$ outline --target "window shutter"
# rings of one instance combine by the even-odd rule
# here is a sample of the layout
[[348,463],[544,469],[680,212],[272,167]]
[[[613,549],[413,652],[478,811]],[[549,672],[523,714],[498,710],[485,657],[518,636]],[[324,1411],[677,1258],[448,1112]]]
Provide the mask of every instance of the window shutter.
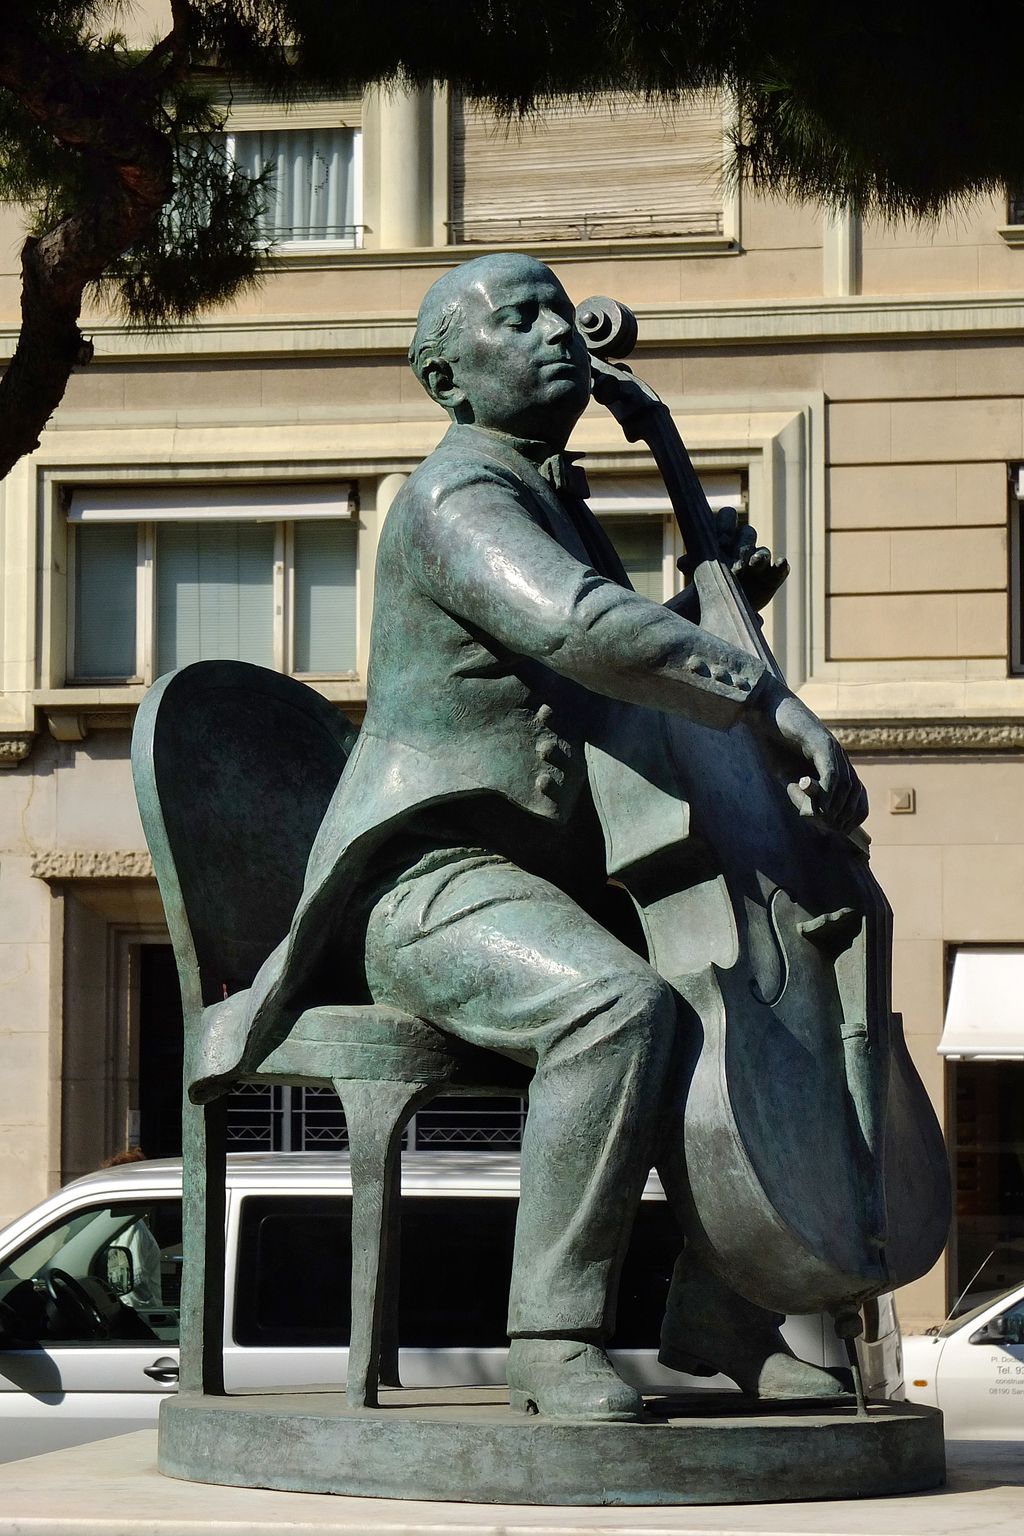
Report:
[[294,527],[293,670],[302,673],[331,673],[356,671],[356,529],[338,521],[298,523]]
[[627,519],[603,519],[603,525],[620,558],[633,587],[639,594],[660,604],[665,598],[663,554],[664,521],[660,517]]
[[722,233],[724,124],[721,99],[671,106],[645,103],[620,92],[601,96],[592,103],[549,106],[530,119],[506,125],[485,108],[453,97],[451,123],[452,210],[451,239],[455,244],[675,236]]
[[270,102],[257,86],[228,83],[222,80],[210,87],[210,95],[215,104],[223,108],[226,114],[225,126],[228,132],[237,132],[271,129],[320,129],[343,128],[360,130],[362,126],[362,95],[353,94],[345,97],[328,99],[300,99],[290,103]]
[[75,612],[74,675],[79,678],[127,678],[136,675],[136,578],[138,535],[134,524],[84,526],[75,532]]
[[274,528],[265,524],[194,523],[158,526],[156,554],[157,674],[200,660],[219,658],[248,661],[273,668],[273,590]]

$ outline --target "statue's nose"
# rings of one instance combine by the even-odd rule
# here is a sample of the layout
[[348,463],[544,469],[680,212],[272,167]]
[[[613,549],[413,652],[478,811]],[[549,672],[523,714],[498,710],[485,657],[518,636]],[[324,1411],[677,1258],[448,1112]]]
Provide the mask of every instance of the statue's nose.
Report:
[[545,331],[549,339],[556,340],[568,334],[570,329],[570,322],[566,317],[550,310],[545,312]]

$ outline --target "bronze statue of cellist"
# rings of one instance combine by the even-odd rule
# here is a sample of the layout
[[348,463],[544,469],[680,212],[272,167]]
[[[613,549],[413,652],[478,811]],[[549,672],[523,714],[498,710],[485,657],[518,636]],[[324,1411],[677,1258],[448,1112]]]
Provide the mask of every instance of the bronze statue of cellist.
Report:
[[[290,935],[257,976],[236,1036],[211,1031],[194,1092],[209,1095],[262,1057],[303,1007],[370,996],[533,1067],[510,1303],[508,1376],[513,1407],[554,1416],[628,1420],[643,1411],[639,1394],[619,1379],[602,1347],[613,1326],[619,1269],[648,1169],[658,1164],[688,1243],[673,1280],[661,1358],[682,1370],[721,1371],[762,1397],[830,1396],[844,1390],[837,1378],[794,1358],[779,1334],[779,1310],[845,1309],[929,1266],[944,1239],[943,1189],[931,1116],[887,1002],[886,914],[851,836],[866,816],[866,796],[843,750],[780,678],[741,586],[765,600],[784,573],[742,538],[723,563],[718,535],[686,506],[700,491],[654,400],[607,356],[623,350],[622,317],[598,304],[580,317],[551,271],[524,255],[472,260],[442,277],[425,296],[409,358],[419,380],[453,422],[442,444],[412,475],[390,510],[379,544],[366,721],[314,847]],[[663,607],[636,594],[585,499],[586,480],[564,447],[590,396],[592,381],[630,434],[648,438],[683,524],[694,575],[684,602]],[[893,1223],[892,1189],[910,1190],[923,1222],[916,1238]]]

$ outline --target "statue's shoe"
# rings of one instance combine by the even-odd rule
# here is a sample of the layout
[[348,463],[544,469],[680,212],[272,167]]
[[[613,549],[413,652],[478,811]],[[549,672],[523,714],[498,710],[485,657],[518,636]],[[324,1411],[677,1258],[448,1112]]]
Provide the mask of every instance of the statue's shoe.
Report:
[[763,1400],[808,1398],[815,1399],[848,1397],[851,1390],[840,1376],[796,1357],[776,1329],[775,1350],[763,1343],[758,1347],[745,1346],[740,1352],[733,1342],[707,1337],[701,1341],[702,1357],[663,1342],[658,1359],[668,1368],[692,1375],[709,1376],[721,1373],[731,1378],[743,1392]]
[[833,1372],[796,1358],[780,1332],[783,1316],[763,1309],[734,1292],[687,1252],[679,1258],[673,1276],[662,1330],[659,1361],[671,1369],[704,1377],[720,1373],[732,1379],[744,1393],[763,1399],[809,1398],[817,1399],[849,1396],[850,1388],[842,1374]]
[[595,1344],[569,1339],[547,1338],[516,1338],[511,1341],[507,1366],[510,1403],[514,1411],[539,1414],[547,1417],[615,1421],[637,1420],[643,1412],[643,1398],[620,1378],[603,1350]]

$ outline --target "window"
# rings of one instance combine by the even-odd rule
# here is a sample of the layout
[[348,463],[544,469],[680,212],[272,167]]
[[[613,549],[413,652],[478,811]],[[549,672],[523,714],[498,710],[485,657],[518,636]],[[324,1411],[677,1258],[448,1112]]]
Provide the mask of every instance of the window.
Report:
[[1011,1346],[1024,1346],[1024,1303],[1020,1303],[999,1315],[1004,1328],[1004,1342]]
[[[350,1316],[351,1205],[346,1197],[249,1196],[242,1201],[234,1329],[236,1343],[253,1346],[342,1346],[348,1343]],[[507,1315],[517,1199],[505,1197],[405,1196],[401,1205],[400,1343],[409,1348],[501,1348],[507,1344]],[[656,1348],[673,1266],[681,1245],[680,1235],[665,1201],[642,1202],[622,1272],[614,1348]],[[302,1314],[295,1309],[296,1286],[301,1278]]]
[[159,1340],[166,1344],[178,1343],[182,1250],[181,1201],[146,1197],[79,1210],[28,1244],[0,1272],[0,1328],[9,1340],[103,1346]]
[[225,136],[226,154],[254,178],[269,172],[266,209],[260,227],[265,240],[278,244],[301,242],[359,247],[362,243],[361,133],[351,128],[288,128],[231,132]]
[[1012,226],[1024,225],[1024,187],[1014,186],[1007,189],[1007,223]]
[[591,103],[550,106],[522,123],[504,124],[485,108],[455,96],[451,114],[451,243],[456,244],[723,235],[725,221],[722,179],[725,128],[721,100],[670,107],[651,106],[622,92],[610,92]]
[[309,675],[350,675],[356,670],[356,531],[354,490],[315,485],[126,491],[98,489],[73,492],[70,511],[71,561],[68,676],[75,681],[145,681],[200,659],[242,659],[274,669]]
[[223,143],[227,155],[254,177],[271,170],[262,234],[278,247],[359,248],[362,244],[362,96],[339,99],[300,99],[286,105],[268,103],[256,87],[223,81],[212,88],[213,99],[225,112]]
[[1010,562],[1009,583],[1010,642],[1009,669],[1011,674],[1024,675],[1024,527],[1024,465],[1010,466],[1009,529],[1008,545]]
[[[664,486],[652,476],[594,478],[588,505],[599,517],[636,591],[659,603],[673,596],[684,584],[676,563],[685,550]],[[735,471],[705,473],[700,480],[712,509],[733,505],[744,518],[747,498],[745,475]]]
[[1024,1281],[1024,1061],[959,1061],[951,1063],[953,1119],[952,1135],[956,1209],[955,1235],[951,1248],[950,1281],[952,1297],[983,1295]]

